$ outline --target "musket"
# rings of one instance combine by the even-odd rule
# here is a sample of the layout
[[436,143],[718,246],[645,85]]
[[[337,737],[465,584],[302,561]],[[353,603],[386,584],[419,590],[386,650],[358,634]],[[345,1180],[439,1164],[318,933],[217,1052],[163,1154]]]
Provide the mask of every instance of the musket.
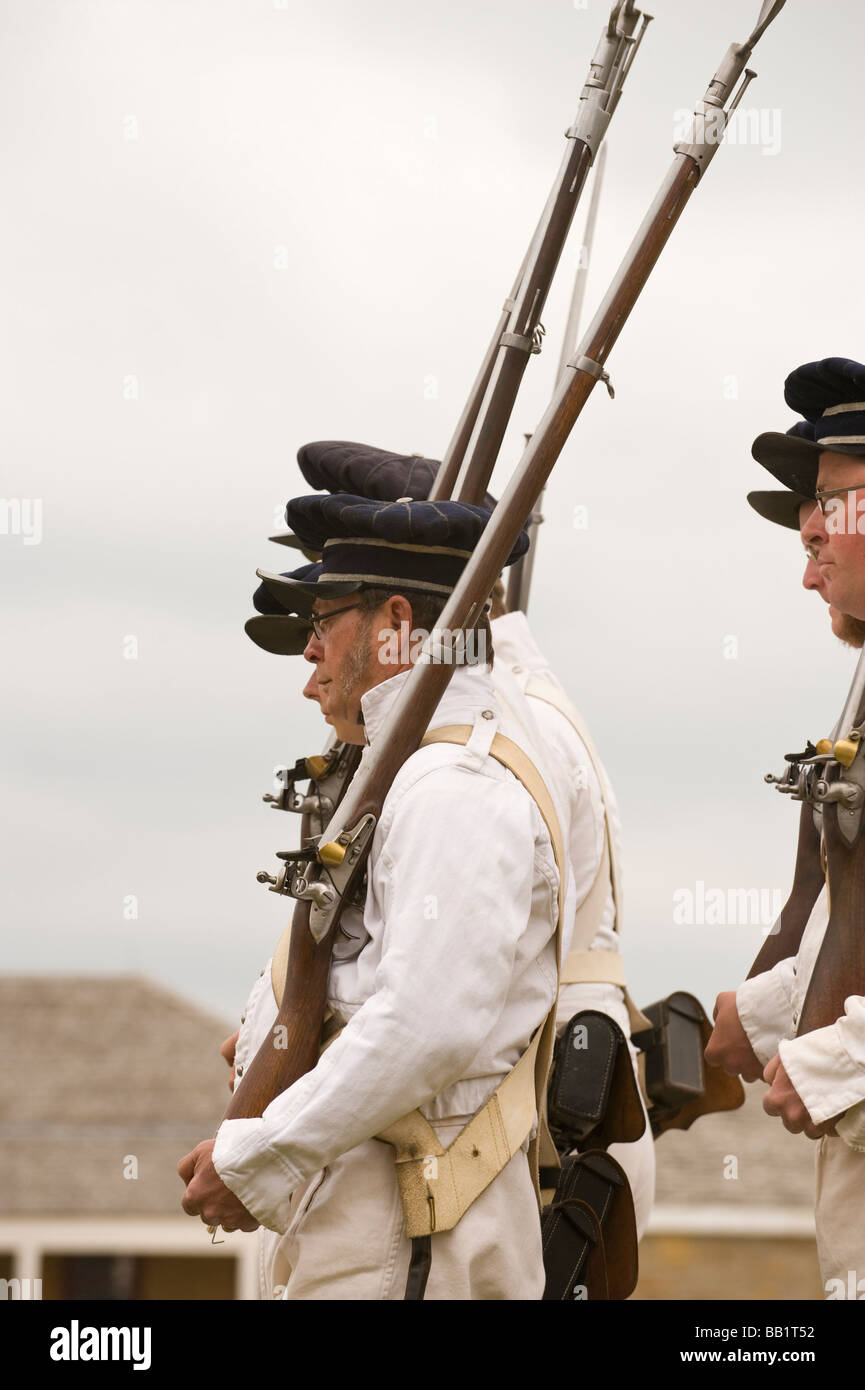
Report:
[[[811,909],[825,881],[829,898],[829,921],[808,986],[796,1034],[800,1035],[831,1024],[843,1015],[846,997],[865,993],[865,827],[862,822],[865,805],[865,764],[860,750],[865,732],[865,649],[862,650],[840,718],[829,737],[808,746],[803,754],[786,756],[788,766],[782,777],[765,777],[780,790],[804,802],[795,876],[810,890],[802,893],[798,909],[782,922],[774,952],[764,958],[771,963],[797,953]],[[751,973],[770,968],[770,964],[761,964],[762,950]],[[822,829],[822,847],[817,826]]]
[[[566,327],[562,342],[556,378],[557,383],[561,380],[576,346],[597,215],[606,161],[607,146],[603,145],[596,163],[580,259],[573,288]],[[507,607],[509,612],[520,611],[526,614],[538,542],[537,530],[544,520],[542,512],[543,488],[536,506],[526,524],[530,542],[529,550],[510,567],[507,590]],[[525,437],[526,446],[532,437],[528,433]]]
[[[285,987],[277,1021],[285,1047],[265,1041],[235,1091],[225,1118],[259,1117],[272,1099],[316,1065],[331,957],[331,947],[346,900],[360,881],[384,800],[401,766],[418,747],[452,674],[447,644],[478,620],[490,592],[573,427],[598,380],[606,378],[605,363],[675,225],[717,149],[725,125],[755,74],[745,67],[758,38],[783,7],[785,0],[765,0],[756,26],[744,45],[731,45],[695,113],[691,137],[675,146],[675,160],[552,400],[424,648],[395,701],[387,734],[367,749],[366,756],[319,843],[316,862],[306,861],[292,882],[288,860],[281,872],[282,890],[298,898],[293,918]],[[705,126],[711,115],[711,135]]]
[[613,7],[593,58],[574,122],[565,133],[567,143],[560,167],[543,212],[499,320],[460,420],[447,448],[429,496],[430,500],[452,498],[479,504],[489,481],[529,357],[541,351],[541,313],[591,165],[603,140],[651,16],[635,10],[633,0],[619,0]]
[[[616,0],[591,63],[575,121],[566,134],[568,144],[555,181],[462,412],[442,460],[429,499],[451,497],[468,444],[479,431],[499,430],[499,443],[509,420],[529,354],[540,352],[540,317],[586,178],[597,150],[600,154],[587,226],[593,228],[605,148],[602,142],[651,17],[634,9],[634,0]],[[278,769],[277,778],[292,776],[276,795],[263,798],[279,809],[310,812],[321,795],[333,809],[355,769],[360,754],[337,758],[332,745],[326,770],[328,786],[323,792],[306,765],[321,766],[320,758],[302,759],[291,769]],[[270,537],[277,542],[300,550],[310,558],[314,558],[291,532]],[[257,879],[275,891],[282,891],[280,879],[261,870]],[[517,564],[529,580],[534,558],[532,546],[526,558]],[[295,781],[310,778],[306,795],[296,793]],[[302,842],[314,832],[311,823],[302,827]],[[575,335],[573,303],[567,330]],[[581,298],[586,273],[577,272]],[[569,354],[566,337],[562,358]],[[477,501],[483,497],[485,486],[479,490]]]

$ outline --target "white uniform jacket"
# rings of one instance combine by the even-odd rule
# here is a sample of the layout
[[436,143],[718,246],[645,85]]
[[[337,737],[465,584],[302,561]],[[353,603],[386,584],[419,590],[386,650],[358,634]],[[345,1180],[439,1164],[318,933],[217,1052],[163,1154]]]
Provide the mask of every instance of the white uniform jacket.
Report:
[[[532,756],[520,734],[503,724],[487,668],[457,668],[429,727],[470,723],[475,729],[466,748],[441,743],[418,750],[401,768],[386,798],[369,857],[367,894],[363,914],[348,913],[330,973],[327,1003],[347,1024],[313,1069],[272,1102],[262,1118],[225,1121],[219,1129],[212,1159],[220,1176],[262,1225],[280,1233],[287,1229],[291,1191],[338,1157],[368,1140],[417,1106],[432,1122],[477,1111],[517,1060],[554,1002],[556,987],[555,940],[558,876],[549,835],[532,798],[510,772],[487,754],[496,731],[510,735]],[[238,1075],[271,1031],[277,1013],[267,969],[258,982],[247,1006],[236,1052]],[[371,746],[384,732],[389,712],[408,674],[400,673],[372,689],[362,699],[366,735]]]
[[832,1025],[795,1037],[807,989],[828,923],[827,893],[824,887],[813,908],[796,957],[782,960],[774,968],[742,983],[736,994],[739,1017],[757,1056],[764,1065],[778,1052],[784,1066],[814,1123],[818,1124],[847,1111],[836,1127],[839,1136],[854,1149],[865,1151],[865,998],[852,995],[846,999],[844,1016]]

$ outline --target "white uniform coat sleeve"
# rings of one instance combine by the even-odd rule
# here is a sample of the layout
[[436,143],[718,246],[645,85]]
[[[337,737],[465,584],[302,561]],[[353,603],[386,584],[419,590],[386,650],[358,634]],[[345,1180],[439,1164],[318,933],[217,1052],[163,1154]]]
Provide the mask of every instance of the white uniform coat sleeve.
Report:
[[743,982],[736,991],[736,1003],[740,1021],[755,1053],[764,1066],[777,1054],[780,1039],[793,1037],[795,1030],[792,1000],[795,976],[795,959],[790,957],[779,962],[771,969]]
[[846,1111],[865,1098],[865,997],[851,996],[845,1000],[845,1014],[833,1024],[781,1043],[779,1050],[783,1065],[815,1124],[819,1124]]
[[487,777],[449,764],[417,779],[400,795],[396,783],[382,814],[380,847],[369,888],[382,896],[384,931],[374,990],[312,1070],[272,1102],[261,1119],[227,1121],[219,1128],[213,1158],[220,1176],[262,1225],[281,1232],[287,1226],[291,1190],[340,1155],[373,1136],[462,1077],[502,1012],[512,981],[515,951],[531,917],[536,833],[534,804],[516,781]]

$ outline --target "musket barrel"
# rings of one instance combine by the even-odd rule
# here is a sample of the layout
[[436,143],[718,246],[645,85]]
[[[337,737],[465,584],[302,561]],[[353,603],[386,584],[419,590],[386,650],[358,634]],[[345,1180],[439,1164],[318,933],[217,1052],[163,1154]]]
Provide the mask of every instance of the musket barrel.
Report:
[[509,325],[509,332],[502,335],[483,406],[457,479],[455,494],[458,500],[477,504],[482,498],[490,479],[529,358],[535,346],[534,337],[546,299],[592,160],[592,152],[585,142],[574,140],[569,143],[557,183],[561,194],[548,207],[544,226],[540,228]]
[[453,497],[459,472],[492,376],[502,336],[506,332],[508,324],[533,246],[542,224],[539,223],[524,257],[520,270],[508,297],[468,398],[443,457],[432,487],[428,496],[429,500],[449,499]]
[[[576,345],[588,272],[588,268],[606,162],[607,147],[604,143],[595,162],[592,189],[583,237],[582,252],[573,287],[566,326],[562,341],[556,377],[556,383],[560,382]],[[535,508],[526,525],[530,540],[529,550],[510,567],[507,588],[507,607],[509,612],[518,611],[526,612],[538,547],[537,538],[543,495],[543,488]],[[526,435],[527,444],[532,435]]]

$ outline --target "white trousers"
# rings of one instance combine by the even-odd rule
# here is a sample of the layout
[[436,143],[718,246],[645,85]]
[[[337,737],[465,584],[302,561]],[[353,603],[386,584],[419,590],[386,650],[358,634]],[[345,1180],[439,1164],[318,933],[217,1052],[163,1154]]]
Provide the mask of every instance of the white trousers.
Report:
[[[842,1280],[845,1290],[854,1290],[862,1282],[857,1295],[859,1299],[865,1297],[865,1152],[854,1150],[839,1137],[826,1135],[819,1143],[817,1160],[816,1208],[815,1212],[817,1244],[821,1275],[825,1289],[830,1280]],[[849,1297],[849,1292],[840,1296]]]
[[[282,1236],[265,1230],[261,1234],[262,1297],[290,1300],[403,1300],[412,1246],[405,1234],[392,1146],[372,1139],[347,1152],[293,1193],[289,1227]],[[540,1300],[545,1289],[539,1215],[525,1151],[521,1149],[473,1204],[453,1230],[432,1235],[432,1263],[425,1300]],[[469,1116],[434,1125],[445,1148],[466,1124]]]

